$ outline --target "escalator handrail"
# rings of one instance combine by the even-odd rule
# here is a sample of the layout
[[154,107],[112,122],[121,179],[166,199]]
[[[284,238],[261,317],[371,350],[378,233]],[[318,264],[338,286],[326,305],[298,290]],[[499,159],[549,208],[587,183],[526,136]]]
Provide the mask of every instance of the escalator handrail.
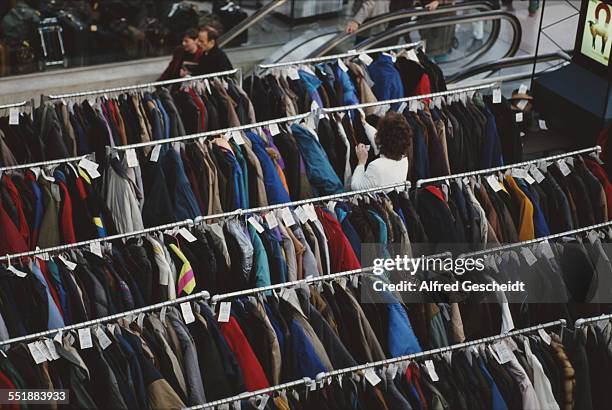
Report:
[[[479,86],[484,84],[488,84],[492,82],[499,83],[506,83],[523,80],[532,78],[533,73],[531,69],[529,71],[492,77],[478,79],[461,84],[453,83],[446,83],[449,85],[449,89],[462,88],[468,87]],[[537,77],[541,74],[552,71],[550,67],[536,72],[534,77]],[[567,61],[558,67],[554,67],[554,69],[558,69],[570,63],[571,62]]]
[[288,1],[286,0],[273,0],[261,8],[245,20],[220,36],[218,42],[219,48],[224,46],[237,37],[264,18],[270,13]]
[[[514,56],[500,59],[500,60],[486,62],[468,67],[452,75],[447,78],[447,84],[451,84],[463,81],[471,77],[490,71],[493,72],[505,68],[515,67],[527,64],[533,65],[536,55],[524,55],[522,56]],[[537,56],[537,61],[542,62],[551,61],[559,59],[570,60],[571,56],[567,54],[572,52],[570,50],[564,50]]]
[[[522,30],[520,22],[516,16],[507,12],[496,10],[468,16],[451,16],[429,21],[419,21],[403,24],[378,35],[368,39],[356,46],[356,49],[362,51],[372,48],[391,39],[407,34],[413,31],[467,23],[492,20],[505,20],[509,22],[514,29],[514,36],[511,45],[506,53],[502,58],[514,56],[518,50],[521,43],[522,35]],[[492,35],[489,39],[490,44],[474,58],[464,65],[466,66],[486,52],[493,46]]]
[[355,33],[351,33],[339,32],[338,36],[312,52],[308,57],[318,57],[328,53],[340,44],[358,34],[380,25],[385,24],[397,20],[405,20],[414,17],[431,17],[436,15],[469,10],[477,10],[492,11],[496,8],[488,1],[479,1],[477,2],[469,2],[459,3],[448,6],[441,6],[435,10],[431,11],[421,8],[408,9],[386,14],[367,21],[360,26]]

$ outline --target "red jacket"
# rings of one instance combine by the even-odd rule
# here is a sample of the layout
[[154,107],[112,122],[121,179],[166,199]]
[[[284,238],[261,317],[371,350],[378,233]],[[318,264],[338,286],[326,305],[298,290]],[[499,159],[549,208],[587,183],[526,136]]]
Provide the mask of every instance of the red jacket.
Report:
[[340,224],[330,213],[320,209],[316,209],[317,215],[323,226],[324,232],[327,238],[330,255],[330,265],[331,273],[337,273],[361,268],[361,264],[354,251],[349,241],[345,235]]
[[253,391],[271,387],[262,367],[240,327],[234,317],[230,317],[229,322],[223,322],[218,324],[229,346],[236,358],[241,369],[247,390]]
[[602,185],[604,189],[606,197],[608,216],[608,220],[612,220],[612,185],[603,167],[595,160],[587,157],[582,157],[585,158],[585,163],[588,169],[595,175]]

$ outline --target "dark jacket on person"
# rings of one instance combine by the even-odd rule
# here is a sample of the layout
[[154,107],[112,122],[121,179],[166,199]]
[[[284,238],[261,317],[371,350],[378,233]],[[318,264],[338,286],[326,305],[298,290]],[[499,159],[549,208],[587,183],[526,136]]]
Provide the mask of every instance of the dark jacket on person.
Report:
[[194,75],[200,75],[232,70],[233,68],[232,64],[224,51],[220,49],[216,44],[212,49],[202,54],[199,60],[199,64]]

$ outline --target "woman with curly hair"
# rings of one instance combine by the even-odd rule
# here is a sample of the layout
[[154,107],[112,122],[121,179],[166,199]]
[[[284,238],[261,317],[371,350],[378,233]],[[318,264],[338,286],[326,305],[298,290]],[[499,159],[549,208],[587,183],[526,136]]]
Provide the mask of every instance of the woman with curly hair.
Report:
[[376,137],[376,142],[380,153],[379,157],[366,166],[368,155],[368,148],[363,144],[359,144],[356,148],[356,153],[358,164],[353,173],[351,181],[351,189],[356,190],[373,188],[402,182],[406,181],[409,167],[408,154],[412,136],[412,130],[404,116],[390,110],[379,122]]

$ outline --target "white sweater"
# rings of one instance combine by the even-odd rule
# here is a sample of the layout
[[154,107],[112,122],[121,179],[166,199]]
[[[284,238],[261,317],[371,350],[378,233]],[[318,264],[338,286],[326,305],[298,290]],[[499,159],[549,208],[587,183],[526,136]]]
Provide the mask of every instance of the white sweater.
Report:
[[358,165],[354,170],[351,181],[351,189],[356,190],[367,189],[404,182],[407,178],[408,168],[408,158],[405,157],[400,160],[392,160],[381,155],[379,158],[371,162],[366,169],[364,165]]

